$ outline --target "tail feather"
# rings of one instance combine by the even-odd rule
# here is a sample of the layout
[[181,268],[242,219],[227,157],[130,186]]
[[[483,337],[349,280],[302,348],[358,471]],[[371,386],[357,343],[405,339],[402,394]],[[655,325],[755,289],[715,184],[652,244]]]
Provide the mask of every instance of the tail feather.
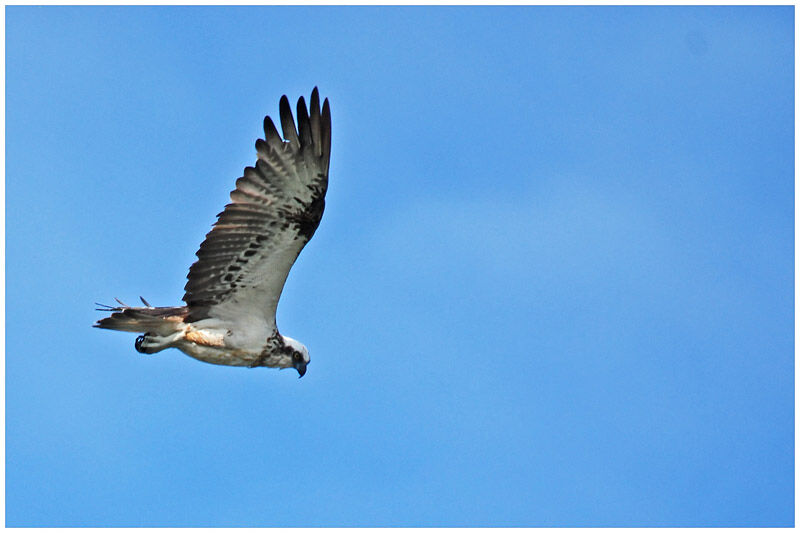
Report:
[[171,307],[132,307],[128,306],[116,307],[103,304],[96,304],[102,307],[97,310],[113,313],[111,315],[96,322],[93,326],[98,328],[132,332],[149,333],[160,335],[168,335],[176,331],[179,325],[183,323],[183,318],[189,314],[187,306]]

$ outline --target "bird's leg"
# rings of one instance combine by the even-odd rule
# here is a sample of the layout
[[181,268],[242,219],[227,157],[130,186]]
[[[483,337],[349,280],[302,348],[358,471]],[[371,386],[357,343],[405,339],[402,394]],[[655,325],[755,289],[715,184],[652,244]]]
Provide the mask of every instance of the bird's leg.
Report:
[[160,336],[149,332],[136,338],[135,344],[135,348],[139,353],[150,354],[158,352],[171,346],[173,342],[179,339],[183,332],[179,331],[167,336]]

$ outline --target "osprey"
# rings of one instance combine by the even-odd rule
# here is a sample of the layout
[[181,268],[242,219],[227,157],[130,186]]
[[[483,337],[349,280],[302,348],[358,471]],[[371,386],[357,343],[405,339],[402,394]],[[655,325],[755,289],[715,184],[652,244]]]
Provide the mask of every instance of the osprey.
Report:
[[198,259],[190,268],[183,298],[186,306],[154,307],[141,297],[144,307],[130,307],[117,300],[119,306],[99,305],[112,315],[96,322],[93,327],[143,333],[135,340],[135,350],[149,355],[173,346],[199,360],[213,364],[254,367],[295,368],[302,377],[310,360],[308,349],[299,342],[279,333],[276,324],[276,308],[288,273],[300,252],[316,231],[322,217],[328,181],[331,140],[331,119],[328,99],[320,106],[318,89],[313,89],[308,110],[302,95],[297,102],[297,128],[286,96],[281,97],[279,107],[283,139],[268,115],[264,120],[265,138],[256,140],[257,160],[255,166],[246,168],[230,195],[232,202],[226,205],[196,254]]

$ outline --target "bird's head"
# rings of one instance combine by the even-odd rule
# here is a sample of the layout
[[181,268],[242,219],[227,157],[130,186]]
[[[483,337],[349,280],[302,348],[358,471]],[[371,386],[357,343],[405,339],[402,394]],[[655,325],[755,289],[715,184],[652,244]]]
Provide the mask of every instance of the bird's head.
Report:
[[307,366],[310,361],[310,358],[308,350],[303,344],[289,337],[282,336],[285,345],[289,356],[291,358],[290,365],[298,371],[300,378],[306,373]]

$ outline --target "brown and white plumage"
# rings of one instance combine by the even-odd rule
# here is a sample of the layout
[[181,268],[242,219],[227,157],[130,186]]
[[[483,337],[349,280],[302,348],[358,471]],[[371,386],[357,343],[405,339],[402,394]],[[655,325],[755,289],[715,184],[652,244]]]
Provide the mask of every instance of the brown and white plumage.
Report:
[[212,363],[245,366],[296,367],[302,375],[308,362],[308,352],[302,344],[278,333],[275,318],[278,301],[292,265],[319,225],[325,205],[331,144],[331,117],[327,98],[321,108],[317,88],[312,91],[308,110],[302,96],[297,103],[297,129],[286,95],[280,99],[280,120],[283,132],[283,139],[268,115],[264,120],[265,138],[256,140],[257,160],[253,167],[246,167],[231,194],[231,202],[225,208],[197,252],[198,259],[190,268],[183,298],[185,306],[164,308],[119,306],[106,308],[112,315],[96,323],[95,327],[146,333],[136,341],[136,349],[149,354],[170,347],[176,347],[196,358]]

